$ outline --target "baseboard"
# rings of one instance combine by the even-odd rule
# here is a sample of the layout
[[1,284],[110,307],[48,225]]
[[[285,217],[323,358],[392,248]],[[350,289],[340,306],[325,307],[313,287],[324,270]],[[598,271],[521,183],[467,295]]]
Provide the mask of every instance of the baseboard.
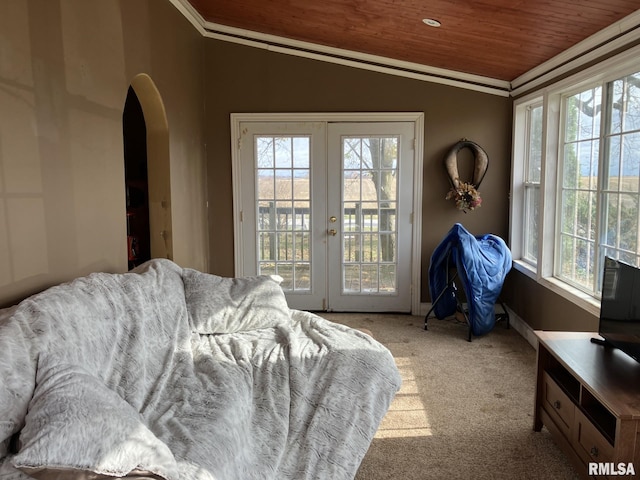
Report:
[[[534,331],[528,324],[507,306],[505,305],[506,310],[509,315],[509,321],[510,327],[517,331],[536,351],[538,346],[538,341]],[[433,304],[429,303],[420,303],[420,316],[426,316]],[[501,306],[497,306],[497,311],[501,312],[502,310]]]
[[505,307],[509,315],[509,319],[511,327],[515,330],[537,351],[538,345],[538,341],[534,331],[529,325],[507,306]]
[[425,317],[427,313],[428,313],[432,306],[433,305],[429,302],[430,303],[420,303],[420,307],[419,316]]

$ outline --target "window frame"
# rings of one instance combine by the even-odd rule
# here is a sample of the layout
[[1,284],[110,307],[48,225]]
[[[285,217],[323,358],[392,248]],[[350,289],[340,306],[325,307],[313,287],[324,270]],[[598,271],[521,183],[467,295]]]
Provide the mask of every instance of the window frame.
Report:
[[[526,262],[534,267],[537,265],[539,256],[539,247],[535,259],[528,257],[529,250],[528,245],[532,234],[529,230],[530,209],[529,204],[531,197],[527,193],[537,190],[538,195],[541,195],[541,179],[542,170],[541,172],[537,182],[531,179],[530,175],[532,156],[531,144],[532,132],[532,113],[534,109],[541,108],[542,112],[541,122],[543,123],[544,115],[544,104],[541,98],[537,98],[533,101],[526,104],[524,111],[523,165],[523,182],[522,217],[522,261]],[[542,136],[540,148],[540,168],[542,169],[542,147],[543,138]]]
[[[509,239],[514,263],[514,269],[594,315],[599,315],[600,299],[557,278],[559,255],[555,254],[559,240],[561,197],[561,152],[564,123],[563,98],[595,85],[601,85],[604,93],[607,83],[640,71],[640,45],[611,57],[580,72],[519,97],[513,102],[513,125],[510,227]],[[537,263],[524,259],[525,247],[524,241],[525,181],[527,173],[527,108],[534,106],[542,101],[542,151],[540,181],[540,200],[538,224],[539,243]]]

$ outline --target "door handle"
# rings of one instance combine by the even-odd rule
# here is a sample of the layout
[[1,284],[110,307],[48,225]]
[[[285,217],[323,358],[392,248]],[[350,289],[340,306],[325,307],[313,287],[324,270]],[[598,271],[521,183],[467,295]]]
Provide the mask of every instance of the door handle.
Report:
[[328,232],[330,235],[335,236],[337,234],[337,230],[335,229],[329,229]]

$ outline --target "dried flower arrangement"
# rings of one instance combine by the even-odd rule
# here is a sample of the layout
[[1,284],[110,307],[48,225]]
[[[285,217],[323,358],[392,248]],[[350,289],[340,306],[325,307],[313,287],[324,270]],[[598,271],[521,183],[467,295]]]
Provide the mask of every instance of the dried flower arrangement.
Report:
[[479,192],[478,192],[473,184],[464,182],[460,182],[456,177],[457,188],[453,186],[447,194],[446,200],[454,199],[457,209],[466,213],[467,210],[473,210],[480,207],[482,202],[482,199]]

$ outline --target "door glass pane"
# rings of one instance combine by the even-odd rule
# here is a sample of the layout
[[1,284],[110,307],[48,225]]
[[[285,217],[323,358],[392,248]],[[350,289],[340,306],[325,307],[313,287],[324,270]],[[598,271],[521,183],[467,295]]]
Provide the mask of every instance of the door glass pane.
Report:
[[342,180],[342,246],[343,250],[342,281],[342,293],[396,293],[396,276],[397,188],[399,148],[399,137],[382,137],[366,136],[342,138]]
[[257,255],[257,274],[277,274],[283,277],[282,288],[286,291],[311,291],[311,251],[310,236],[311,216],[310,193],[310,138],[305,136],[255,136],[255,166],[257,214],[256,230],[258,250]]

